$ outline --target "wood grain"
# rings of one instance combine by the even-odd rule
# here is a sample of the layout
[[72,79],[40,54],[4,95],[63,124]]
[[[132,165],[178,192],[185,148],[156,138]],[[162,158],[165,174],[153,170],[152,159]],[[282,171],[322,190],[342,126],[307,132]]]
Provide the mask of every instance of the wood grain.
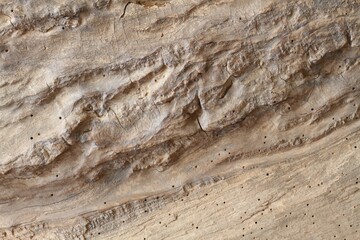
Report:
[[360,239],[360,185],[359,56],[360,2],[356,0],[301,0],[297,1],[261,0],[149,0],[133,1],[87,0],[44,0],[28,1],[0,1],[0,239],[275,239]]

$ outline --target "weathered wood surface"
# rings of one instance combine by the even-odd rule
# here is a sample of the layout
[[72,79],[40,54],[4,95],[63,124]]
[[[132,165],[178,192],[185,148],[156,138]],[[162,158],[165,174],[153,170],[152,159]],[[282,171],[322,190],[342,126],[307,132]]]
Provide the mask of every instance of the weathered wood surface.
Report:
[[360,130],[359,111],[360,99],[359,60],[360,2],[356,0],[305,0],[291,1],[269,0],[152,0],[133,1],[77,0],[0,1],[0,239],[288,239],[360,239]]

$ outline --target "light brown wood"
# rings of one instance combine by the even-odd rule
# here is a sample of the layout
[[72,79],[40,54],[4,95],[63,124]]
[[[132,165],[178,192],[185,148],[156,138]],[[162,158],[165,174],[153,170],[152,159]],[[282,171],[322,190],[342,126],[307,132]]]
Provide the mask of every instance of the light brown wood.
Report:
[[359,48],[360,1],[355,0],[301,0],[297,1],[261,0],[158,0],[124,1],[96,0],[16,1],[0,2],[0,239],[260,239],[325,239],[360,240],[360,123],[359,119],[360,87]]

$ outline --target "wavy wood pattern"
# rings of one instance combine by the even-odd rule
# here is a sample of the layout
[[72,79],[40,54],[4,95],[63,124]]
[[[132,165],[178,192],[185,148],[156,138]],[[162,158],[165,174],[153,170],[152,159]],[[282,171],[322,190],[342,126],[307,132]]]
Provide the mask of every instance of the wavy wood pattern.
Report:
[[360,135],[359,106],[360,2],[356,0],[301,0],[295,1],[265,0],[146,0],[136,1],[84,0],[74,1],[64,0],[6,1],[0,3],[0,239],[310,239],[360,239]]

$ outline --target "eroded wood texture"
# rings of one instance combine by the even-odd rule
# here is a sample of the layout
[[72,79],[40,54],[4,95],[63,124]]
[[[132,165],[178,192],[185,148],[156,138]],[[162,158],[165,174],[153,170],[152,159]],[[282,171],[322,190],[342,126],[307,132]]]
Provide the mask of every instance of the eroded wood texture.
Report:
[[360,239],[360,130],[359,111],[360,99],[359,60],[360,2],[356,0],[303,0],[291,1],[269,0],[146,0],[138,1],[76,0],[0,1],[0,239],[239,239]]

